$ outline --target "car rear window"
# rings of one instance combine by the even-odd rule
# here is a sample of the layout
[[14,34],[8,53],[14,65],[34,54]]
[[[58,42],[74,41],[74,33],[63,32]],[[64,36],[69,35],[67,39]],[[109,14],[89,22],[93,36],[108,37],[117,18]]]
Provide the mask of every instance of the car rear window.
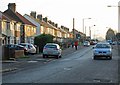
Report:
[[46,45],[45,48],[57,48],[57,46],[55,45]]
[[110,45],[106,44],[98,44],[97,43],[96,48],[110,48]]
[[19,45],[26,46],[26,44],[25,44],[21,44]]

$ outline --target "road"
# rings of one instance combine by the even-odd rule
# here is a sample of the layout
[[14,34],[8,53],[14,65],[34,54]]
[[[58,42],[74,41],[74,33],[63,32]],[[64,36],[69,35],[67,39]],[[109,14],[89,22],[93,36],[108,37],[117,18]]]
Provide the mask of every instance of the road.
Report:
[[86,47],[84,48],[76,51],[70,54],[62,56],[62,58],[60,59],[53,59],[49,62],[44,63],[43,65],[39,65],[40,62],[32,62],[32,64],[36,64],[30,68],[25,69],[20,71],[12,72],[8,74],[3,75],[3,83],[117,83],[118,81],[118,53],[113,47],[113,59],[111,60],[102,60],[104,59],[94,60],[92,58],[92,47]]

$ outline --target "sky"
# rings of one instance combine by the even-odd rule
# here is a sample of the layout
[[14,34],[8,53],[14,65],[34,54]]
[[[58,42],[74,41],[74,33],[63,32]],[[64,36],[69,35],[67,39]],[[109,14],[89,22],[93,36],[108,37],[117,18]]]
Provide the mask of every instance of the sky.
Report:
[[[118,7],[106,7],[109,5],[114,6],[118,6],[118,4],[119,0],[23,0],[0,0],[0,11],[5,11],[8,7],[8,3],[16,3],[16,8],[17,12],[18,12],[23,15],[26,14],[30,14],[31,11],[36,11],[37,14],[42,14],[44,18],[45,17],[48,17],[48,20],[50,20],[56,23],[58,23],[58,26],[60,26],[62,25],[69,28],[71,32],[72,28],[73,30],[73,17],[75,20],[75,26],[74,28],[78,30],[79,31],[83,32],[83,18],[84,20],[84,25],[86,28],[86,34],[89,35],[89,27],[90,27],[92,32],[91,32],[93,37],[97,36],[101,36],[104,37],[109,27],[116,31],[118,30]],[[87,18],[91,18],[92,19],[87,19]]]

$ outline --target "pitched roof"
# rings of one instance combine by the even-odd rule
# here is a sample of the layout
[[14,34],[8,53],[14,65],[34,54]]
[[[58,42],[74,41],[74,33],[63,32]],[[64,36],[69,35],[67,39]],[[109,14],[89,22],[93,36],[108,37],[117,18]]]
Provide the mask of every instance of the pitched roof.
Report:
[[16,15],[21,19],[24,24],[26,24],[31,25],[36,27],[36,25],[35,25],[29,21],[27,19],[17,12],[16,11]]
[[12,10],[8,9],[7,10],[3,12],[3,13],[11,19],[16,21],[21,22],[24,24],[26,24],[31,25],[36,27],[36,25],[35,25],[22,16],[21,14],[17,12],[13,12]]
[[13,11],[8,9],[9,10],[4,11],[3,14],[10,18],[10,19],[18,22],[22,22],[23,24],[22,19],[21,21],[17,15],[16,17],[16,15]]
[[0,11],[0,19],[1,19],[4,20],[2,19],[9,21],[11,20]]

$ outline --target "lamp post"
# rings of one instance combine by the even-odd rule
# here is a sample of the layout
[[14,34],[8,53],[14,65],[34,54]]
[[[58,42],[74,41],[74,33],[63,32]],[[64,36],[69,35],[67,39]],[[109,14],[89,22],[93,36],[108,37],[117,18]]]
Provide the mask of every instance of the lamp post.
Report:
[[[83,35],[84,33],[84,21],[87,19],[92,19],[90,18],[83,18]],[[85,37],[83,38],[83,42],[84,42],[86,38],[86,34],[85,32]],[[85,27],[85,29],[86,29],[86,28]]]
[[89,26],[89,34],[91,40],[91,28],[97,25],[91,25],[93,26]]
[[90,18],[83,18],[83,34],[84,32],[84,23],[85,19],[92,19]]

